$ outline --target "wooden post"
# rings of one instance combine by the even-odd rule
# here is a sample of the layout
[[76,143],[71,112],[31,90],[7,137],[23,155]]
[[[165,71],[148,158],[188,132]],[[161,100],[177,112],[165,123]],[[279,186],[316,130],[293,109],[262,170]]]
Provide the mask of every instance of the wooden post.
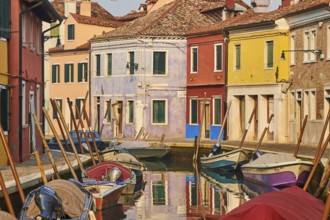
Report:
[[328,217],[330,213],[330,194],[329,196],[330,192],[328,187],[327,193],[327,197],[326,202],[324,208],[323,214],[322,216],[322,220],[328,220]]
[[58,179],[60,179],[59,173],[53,157],[50,151],[49,147],[45,138],[43,134],[42,130],[40,126],[37,122],[38,121],[36,115],[34,114],[32,115],[36,125],[38,131],[40,136],[41,136],[42,142],[43,144],[49,159],[51,164],[54,171],[55,177]]
[[43,168],[42,166],[42,162],[40,158],[39,152],[37,151],[36,150],[33,154],[35,155],[36,159],[40,172],[42,178],[43,184],[46,184],[48,182]]
[[241,141],[239,145],[239,148],[242,148],[243,144],[249,128],[254,115],[255,115],[256,110],[257,106],[257,104],[255,104],[255,106],[251,114],[247,125],[243,134]]
[[68,165],[70,172],[74,179],[78,180],[77,176],[67,156],[60,139],[59,138],[54,126],[52,123],[52,122],[45,107],[42,108],[42,109],[51,129],[58,144],[65,160],[67,165]]
[[59,108],[58,104],[55,102],[53,102],[56,108],[59,115],[64,128],[66,132],[72,148],[74,152],[76,158],[81,171],[82,172],[84,172],[85,171],[79,156],[76,149],[75,145],[70,134],[70,132],[67,126],[66,122],[62,113]]
[[[111,104],[111,99],[110,99],[107,104],[107,107],[105,113],[104,118],[106,118],[108,112]],[[103,130],[104,124],[103,122],[100,130],[100,135],[101,135]]]
[[218,138],[217,143],[220,143],[221,137],[223,133],[227,120],[227,119],[231,105],[231,102],[230,102],[226,111],[224,119],[222,125]]
[[199,131],[197,142],[196,150],[195,154],[193,158],[194,162],[197,163],[198,156],[199,152],[200,142],[201,136],[202,126],[204,122],[205,111],[206,101],[206,92],[204,92],[204,100],[202,112],[200,120],[201,121]]
[[296,146],[294,153],[294,157],[298,157],[297,156],[299,150],[302,139],[302,137],[304,132],[308,117],[308,115],[305,115],[302,127],[301,126],[300,133],[299,138],[298,138]]
[[5,184],[1,171],[0,173],[0,181],[1,191],[3,192],[3,196],[5,200],[9,213],[13,215],[14,217],[15,215],[15,214],[10,198],[6,187]]
[[272,113],[268,120],[266,125],[260,138],[258,144],[256,148],[256,150],[260,150],[259,149],[261,145],[261,143],[265,135],[269,128],[270,123],[273,117],[274,117],[274,113],[273,115]]
[[76,109],[80,123],[82,126],[83,133],[86,141],[87,146],[89,150],[89,152],[94,166],[96,164],[92,150],[90,145],[86,131],[84,127],[83,122],[81,116],[81,115],[77,106],[76,107],[75,105]]
[[67,96],[67,102],[69,106],[71,116],[76,133],[80,149],[82,154],[84,154],[84,150],[82,146],[81,139],[78,131],[78,127],[76,123],[75,118],[74,112],[72,108],[72,104],[69,98]]
[[0,122],[0,135],[3,142],[5,151],[7,156],[10,167],[12,171],[13,176],[16,183],[16,185],[18,189],[19,195],[22,202],[24,205],[25,200],[25,196],[19,179],[18,174],[12,159],[8,145],[5,139],[4,134],[3,128]]
[[318,146],[315,153],[314,158],[315,161],[318,156],[319,152],[320,152],[323,141],[328,125],[330,118],[330,108],[329,108],[326,119],[324,123],[324,124],[321,135],[319,141]]

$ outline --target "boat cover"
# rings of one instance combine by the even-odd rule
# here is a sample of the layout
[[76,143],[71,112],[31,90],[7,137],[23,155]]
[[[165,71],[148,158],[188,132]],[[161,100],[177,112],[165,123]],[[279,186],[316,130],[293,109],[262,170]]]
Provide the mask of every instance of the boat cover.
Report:
[[[59,198],[61,199],[63,210],[66,214],[72,218],[78,217],[82,214],[84,207],[86,196],[87,195],[83,192],[81,190],[77,185],[69,181],[60,179],[56,179],[58,180],[51,181],[46,184],[45,185],[54,189]],[[32,199],[27,212],[27,216],[30,217],[34,217],[41,213],[39,209],[35,203],[34,199]]]
[[12,215],[9,213],[2,211],[0,211],[0,219],[11,220],[17,220],[17,218],[16,218]]
[[286,219],[290,220],[311,219],[322,219],[322,216],[324,208],[324,203],[309,193],[296,186],[291,187],[275,192],[266,193],[260,196],[254,198],[248,201],[242,205],[234,209],[221,218],[221,220],[251,220],[249,219],[258,220],[282,220]]
[[262,155],[259,158],[249,163],[242,166],[242,167],[246,166],[257,165],[268,164],[279,163],[295,161],[299,160],[291,154],[286,154],[284,153],[276,154],[267,153]]

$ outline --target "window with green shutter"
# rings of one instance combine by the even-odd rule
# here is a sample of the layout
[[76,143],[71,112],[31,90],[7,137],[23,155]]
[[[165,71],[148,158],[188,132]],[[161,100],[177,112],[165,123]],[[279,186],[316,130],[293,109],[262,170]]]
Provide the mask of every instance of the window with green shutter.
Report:
[[192,48],[191,49],[191,72],[197,72],[198,68],[198,48],[196,47]]
[[75,28],[74,24],[69,24],[68,26],[67,39],[70,40],[74,40],[75,38]]
[[152,111],[153,119],[153,123],[166,123],[166,101],[164,100],[153,100],[153,107]]
[[95,56],[96,62],[96,76],[100,76],[101,74],[101,59],[100,54],[98,54]]
[[166,199],[165,186],[163,182],[164,181],[152,181],[152,197],[153,205],[165,205],[166,203]]
[[191,105],[190,109],[191,107],[190,116],[190,123],[193,124],[197,124],[198,122],[198,103],[197,99],[191,99]]
[[272,41],[268,41],[266,42],[267,48],[267,68],[273,68],[274,64],[274,56],[273,52],[274,48],[274,42]]
[[222,105],[221,107],[222,102],[221,98],[214,98],[213,107],[213,124],[216,125],[220,125],[222,123],[221,116],[222,112],[221,114]]
[[111,101],[106,101],[105,111],[107,111],[106,114],[106,122],[111,122]]
[[[82,116],[84,119],[84,115],[82,111],[83,103],[84,99],[77,99],[76,98],[75,103],[77,107],[80,111],[81,118]],[[76,119],[79,119],[77,111],[74,113],[76,113],[75,116]]]
[[107,73],[108,75],[112,75],[112,54],[110,53],[108,54],[107,55]]
[[[62,100],[60,99],[55,99],[54,101],[58,104],[59,108],[59,109],[62,113]],[[53,108],[53,119],[56,119],[56,112]]]
[[65,64],[65,78],[64,76],[65,80],[64,78],[65,82],[64,80],[65,83],[73,82],[74,80],[73,74],[74,70],[73,64]]
[[241,66],[241,45],[235,45],[235,68],[236,70],[240,70]]
[[221,71],[222,69],[222,45],[215,45],[215,71]]
[[88,81],[87,77],[88,77],[87,63],[78,63],[78,82],[86,82]]
[[52,66],[52,83],[59,83],[60,81],[60,66],[57,64],[53,65]]
[[134,57],[134,52],[129,52],[129,72],[132,76],[134,73],[135,62]]
[[4,131],[8,131],[9,127],[9,116],[8,118],[9,112],[9,91],[6,89],[0,89],[0,121]]
[[128,101],[128,109],[129,113],[128,111],[129,114],[128,123],[133,123],[134,121],[134,101]]
[[153,55],[153,74],[156,75],[165,75],[166,73],[166,52],[154,52]]
[[11,17],[10,19],[11,13],[11,0],[1,0],[0,3],[0,36],[1,38],[10,39],[11,35]]

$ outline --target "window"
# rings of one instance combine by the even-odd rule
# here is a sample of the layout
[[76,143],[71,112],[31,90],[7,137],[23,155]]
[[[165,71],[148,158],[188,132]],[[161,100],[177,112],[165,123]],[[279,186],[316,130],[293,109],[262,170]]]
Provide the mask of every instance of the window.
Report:
[[36,89],[37,91],[36,90],[37,95],[36,100],[37,104],[36,102],[36,106],[37,110],[36,108],[36,114],[39,121],[40,121],[40,102],[41,104],[40,96],[41,98],[40,93],[40,85],[37,85]]
[[291,91],[289,98],[291,99],[289,99],[290,101],[290,120],[294,120],[295,118],[295,92],[293,91]]
[[190,124],[197,124],[198,122],[198,103],[197,99],[191,99],[190,102]]
[[152,123],[157,124],[165,124],[166,122],[166,100],[153,100],[152,105]]
[[109,76],[112,75],[112,54],[110,53],[108,54],[107,55],[107,73]]
[[75,38],[75,28],[74,24],[69,24],[68,26],[67,39],[70,40],[74,40]]
[[221,118],[222,112],[222,99],[220,98],[214,98],[213,101],[213,125],[218,125],[222,124],[222,116]]
[[221,71],[222,69],[222,44],[216,44],[214,50],[214,58],[215,56],[214,65],[214,71]]
[[165,75],[166,73],[166,52],[154,52],[153,55],[153,74],[156,75]]
[[[304,32],[304,50],[315,50],[316,48],[316,31],[314,30],[309,30]],[[304,62],[312,62],[316,61],[316,55],[314,53],[310,52],[304,52]]]
[[34,14],[30,13],[30,37],[29,42],[31,50],[32,49],[34,48],[34,24],[33,15]]
[[158,181],[153,181],[151,182],[152,188],[152,202],[154,206],[157,206],[166,205],[166,196],[165,185],[163,181],[161,180],[156,180]]
[[105,104],[104,112],[105,114],[105,121],[107,122],[111,122],[111,101],[106,101]]
[[240,70],[241,68],[241,45],[237,44],[239,45],[235,45],[235,60],[234,58],[235,62],[235,70]]
[[26,13],[22,15],[22,43],[26,46],[27,41],[26,40],[26,27],[27,29],[26,24]]
[[269,68],[273,68],[274,64],[274,51],[273,53],[274,47],[274,42],[272,41],[267,41],[266,44],[266,53],[267,51],[266,58],[266,67]]
[[60,65],[56,64],[52,65],[52,83],[60,83]]
[[[84,115],[82,110],[84,101],[84,99],[79,98],[75,100],[75,102],[77,107],[80,111],[79,114],[80,112],[80,116],[84,118]],[[79,116],[77,112],[76,113],[76,117],[74,118],[79,119]]]
[[[8,118],[9,112],[9,91],[6,89],[2,88],[1,90],[0,88],[0,122],[2,126],[4,131],[8,131],[9,129],[9,116]],[[1,6],[1,2],[0,0],[0,4]]]
[[[59,106],[59,110],[62,112],[63,112],[62,109],[62,99],[54,99],[54,100],[57,104]],[[53,107],[53,119],[54,119],[58,118],[56,116],[56,109],[55,111]]]
[[316,91],[314,90],[306,90],[304,94],[304,112],[305,116],[307,114],[309,119],[316,119]]
[[36,49],[37,53],[40,53],[41,52],[40,43],[40,35],[41,37],[40,33],[41,27],[40,22],[38,19],[36,22],[36,36],[35,34]]
[[65,83],[72,82],[74,81],[74,68],[73,64],[65,64]]
[[197,73],[198,69],[198,48],[196,47],[192,47],[191,50],[191,72],[193,73]]
[[[10,30],[11,26],[10,9],[11,3],[10,5],[11,0],[1,0],[0,3],[0,7],[1,11],[0,16],[0,27],[1,27],[5,30]],[[10,31],[0,31],[0,38],[10,39]],[[23,15],[24,17],[24,14]]]
[[88,80],[88,64],[86,63],[78,63],[78,82],[87,82]]
[[96,62],[96,76],[100,76],[101,72],[101,58],[99,54],[95,56]]
[[134,121],[134,101],[130,100],[129,102],[128,100],[128,123],[133,123]]
[[129,74],[132,74],[130,75],[134,74],[135,61],[134,58],[134,52],[129,52]]
[[25,125],[26,123],[26,82],[24,81],[22,81],[22,95],[21,93],[22,97],[22,125]]

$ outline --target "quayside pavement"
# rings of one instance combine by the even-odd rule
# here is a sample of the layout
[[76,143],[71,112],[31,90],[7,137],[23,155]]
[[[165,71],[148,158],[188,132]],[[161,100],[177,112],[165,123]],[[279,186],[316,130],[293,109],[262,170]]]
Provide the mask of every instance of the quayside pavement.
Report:
[[[15,164],[16,169],[23,189],[38,185],[42,183],[40,171],[35,158],[32,154],[30,159],[18,164]],[[293,154],[297,145],[293,144],[284,144],[262,143],[260,149],[261,151],[278,153],[280,152]],[[190,148],[193,153],[194,139],[180,138],[165,138],[163,143],[173,148]],[[16,184],[12,174],[10,166],[2,166],[0,170],[5,181],[5,184],[9,194],[16,192],[17,190]],[[69,173],[69,170],[61,151],[52,151],[52,154],[61,176],[64,173]],[[298,156],[313,159],[317,148],[317,145],[306,145],[302,144],[299,149]],[[46,153],[40,155],[47,178],[50,180],[53,174],[53,170]],[[221,141],[222,149],[227,150],[234,149],[239,147],[239,141]],[[200,148],[211,148],[217,142],[213,140],[202,140],[200,142]],[[244,142],[242,149],[250,150],[252,151],[257,147],[257,142]],[[78,164],[74,155],[69,153],[68,157],[75,170],[78,169]],[[323,154],[322,163],[326,163],[330,153],[330,148],[327,148]],[[83,164],[91,163],[90,157],[88,156],[81,155],[80,158]],[[127,141],[131,141],[134,139],[118,138],[117,140],[119,143]],[[159,139],[147,139],[151,143],[159,143]],[[104,140],[107,142],[111,140]],[[0,196],[2,196],[1,191]]]

